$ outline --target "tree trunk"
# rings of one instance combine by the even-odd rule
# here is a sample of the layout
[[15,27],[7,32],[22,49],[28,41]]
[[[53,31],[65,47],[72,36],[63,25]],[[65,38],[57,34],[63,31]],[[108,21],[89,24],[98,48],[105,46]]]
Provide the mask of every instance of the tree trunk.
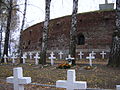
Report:
[[41,59],[39,60],[42,60],[38,62],[41,63],[43,65],[47,64],[46,63],[46,55],[47,49],[48,35],[48,26],[50,18],[50,6],[51,0],[45,0],[46,2],[45,1],[46,5],[46,9],[45,7],[46,14],[45,12],[45,18],[43,30],[42,43],[42,48],[41,55]]
[[7,24],[5,35],[5,40],[4,47],[3,56],[1,62],[2,64],[4,61],[4,57],[3,59],[4,55],[8,56],[8,52],[9,42],[10,28],[11,20],[12,12],[13,6],[12,8],[13,2],[13,0],[10,0],[10,5],[8,9],[8,13]]
[[22,43],[23,39],[22,38],[23,27],[24,29],[25,18],[27,7],[27,0],[25,0],[24,6],[24,10],[22,23],[20,34],[19,43],[19,51],[18,49],[19,55],[20,63],[23,63],[23,59],[21,58],[23,55],[23,49],[22,45],[23,41]]
[[2,31],[3,25],[1,23],[0,35],[0,60],[2,57]]
[[[76,39],[77,25],[77,16],[76,18],[78,7],[78,0],[73,0],[73,6],[72,19],[71,25],[70,36],[70,41],[69,54],[73,57],[75,58],[76,56]],[[77,60],[73,60],[72,62],[72,66],[73,65],[77,64],[74,62]]]
[[116,29],[113,34],[112,44],[110,52],[108,65],[114,67],[120,67],[120,0],[116,0]]

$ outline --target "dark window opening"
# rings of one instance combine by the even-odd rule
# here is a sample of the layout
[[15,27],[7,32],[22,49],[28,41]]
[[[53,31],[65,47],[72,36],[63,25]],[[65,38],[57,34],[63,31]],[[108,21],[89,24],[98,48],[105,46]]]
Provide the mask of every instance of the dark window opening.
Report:
[[84,45],[85,43],[85,38],[83,34],[79,34],[77,37],[77,44],[80,45]]
[[29,39],[28,44],[29,46],[31,42],[31,41]]
[[82,22],[81,18],[79,21]]
[[32,34],[32,30],[29,31],[30,35]]

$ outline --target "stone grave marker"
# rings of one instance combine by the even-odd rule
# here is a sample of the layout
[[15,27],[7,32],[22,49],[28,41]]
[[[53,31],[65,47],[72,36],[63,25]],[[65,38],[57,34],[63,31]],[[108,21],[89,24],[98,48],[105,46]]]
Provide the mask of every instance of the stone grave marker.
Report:
[[60,58],[61,60],[62,58],[62,56],[63,54],[61,50],[58,54],[59,54]]
[[76,59],[74,58],[72,58],[71,55],[68,55],[68,57],[66,59],[70,65],[72,64],[72,60]]
[[23,64],[25,64],[25,59],[27,58],[25,54],[23,54],[23,57],[21,57],[23,60]]
[[40,59],[39,54],[37,52],[35,56],[34,55],[35,61],[35,65],[38,65],[38,59]]
[[54,59],[55,59],[57,58],[52,55],[54,54],[50,54],[49,60],[50,59],[51,60],[51,64],[53,67],[54,63]]
[[102,53],[99,54],[102,55],[102,58],[103,60],[106,54],[103,50]]
[[92,59],[96,59],[94,58],[96,57],[92,56],[91,52],[89,55],[90,56],[85,58],[90,60],[89,61],[90,66],[92,66]]
[[13,83],[14,87],[14,90],[24,90],[24,84],[28,84],[31,83],[31,77],[23,77],[23,72],[22,67],[16,67],[18,68],[14,68],[13,71],[13,76],[9,77],[7,77],[7,82],[9,83]]
[[80,56],[80,59],[82,59],[82,57],[84,54],[80,51],[78,55]]
[[84,81],[76,81],[76,79],[75,70],[68,70],[67,73],[67,80],[60,80],[56,81],[56,87],[62,88],[66,88],[66,90],[70,90],[79,89],[86,89],[87,87],[87,83]]

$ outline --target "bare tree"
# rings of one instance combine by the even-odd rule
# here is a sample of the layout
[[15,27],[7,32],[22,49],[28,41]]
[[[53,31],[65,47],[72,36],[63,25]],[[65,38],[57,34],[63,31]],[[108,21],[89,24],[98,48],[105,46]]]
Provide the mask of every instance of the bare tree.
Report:
[[108,65],[111,66],[115,67],[119,67],[120,65],[120,0],[116,0],[116,29],[113,34],[112,42],[111,51],[110,52]]
[[51,0],[45,0],[46,8],[45,9],[46,13],[45,14],[45,18],[43,30],[42,42],[42,46],[41,59],[39,60],[42,60],[38,62],[41,63],[42,63],[42,65],[45,65],[46,63],[46,55],[47,49],[48,35],[48,28],[50,16],[50,6]]
[[25,21],[25,17],[27,8],[27,0],[25,0],[24,6],[24,10],[22,23],[20,32],[19,45],[19,51],[20,59],[20,63],[23,63],[23,61],[21,57],[22,57],[23,53],[22,42],[23,44],[22,40],[23,42],[22,38],[22,34],[24,26]]
[[[18,17],[16,13],[17,13],[17,8],[16,7],[17,5],[16,4],[17,2],[13,0],[1,0],[0,3],[1,7],[0,5],[0,12],[1,10],[0,14],[0,18],[1,22],[0,20],[1,24],[0,23],[1,27],[1,30],[5,31],[5,36],[4,47],[3,56],[5,55],[9,56],[8,55],[8,49],[10,44],[9,39],[10,41],[10,34],[11,32],[9,31],[13,30],[11,31],[15,30],[18,24],[18,22],[16,22],[18,19]],[[4,58],[2,57],[1,63],[2,62],[4,61]],[[2,35],[1,36],[2,38]]]
[[2,50],[1,46],[2,42],[2,31],[3,25],[1,23],[0,34],[0,60],[2,57]]
[[[6,55],[8,56],[8,51],[9,41],[10,29],[11,19],[13,7],[13,0],[10,0],[8,10],[7,24],[5,35],[5,40],[4,47],[3,56]],[[1,63],[4,62],[4,58],[2,58]]]
[[[75,57],[76,53],[76,39],[77,25],[77,19],[76,15],[77,17],[78,4],[78,0],[73,0],[73,6],[72,19],[71,25],[70,36],[70,41],[69,54],[73,57]],[[75,60],[73,60],[72,63],[72,65],[75,65]]]

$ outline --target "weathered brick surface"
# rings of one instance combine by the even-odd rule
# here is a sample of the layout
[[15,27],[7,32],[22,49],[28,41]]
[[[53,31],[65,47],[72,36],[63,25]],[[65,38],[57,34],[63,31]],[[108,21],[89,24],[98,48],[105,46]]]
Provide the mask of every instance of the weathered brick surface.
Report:
[[[84,35],[85,39],[85,44],[83,45],[77,45],[77,51],[81,50],[81,49],[86,52],[90,50],[96,50],[96,52],[99,52],[99,50],[109,50],[111,43],[112,38],[112,34],[115,29],[115,11],[113,10],[111,11],[99,11],[84,13],[78,14],[77,18],[78,22],[77,27],[77,34],[83,33],[82,34]],[[48,50],[67,50],[68,52],[69,46],[69,32],[71,28],[71,16],[66,16],[64,17],[55,19],[50,21],[49,30],[48,46]],[[23,35],[23,45],[24,51],[27,51],[40,50],[41,48],[42,33],[43,27],[43,22],[34,25],[28,28],[22,33]]]

